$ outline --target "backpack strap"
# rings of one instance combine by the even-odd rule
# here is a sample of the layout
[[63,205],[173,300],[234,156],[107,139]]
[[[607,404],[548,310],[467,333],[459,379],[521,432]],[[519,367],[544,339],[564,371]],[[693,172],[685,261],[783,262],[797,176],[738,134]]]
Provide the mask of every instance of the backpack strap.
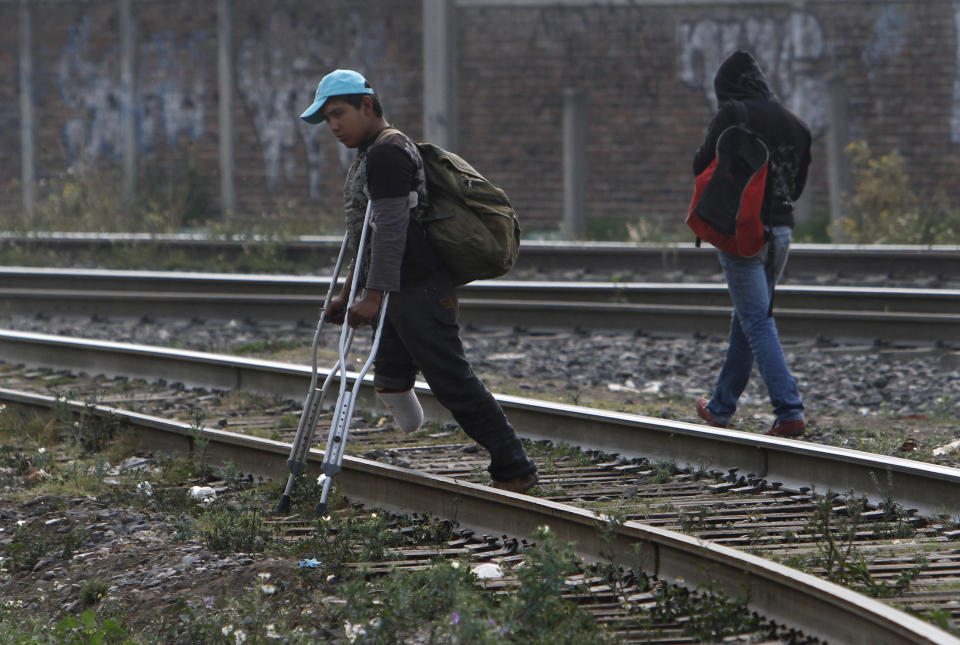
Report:
[[[740,124],[749,129],[748,118],[748,113],[745,105],[740,101],[733,101]],[[765,213],[769,214],[770,192],[765,186],[762,208]],[[767,317],[772,317],[773,313],[774,298],[776,286],[774,282],[771,292],[767,315]],[[764,232],[767,243],[770,244],[773,238],[771,227],[765,221],[764,226]],[[772,281],[774,277],[771,272],[765,261],[765,271],[768,281]],[[768,245],[768,255],[770,248]],[[758,138],[761,135],[757,134]]]

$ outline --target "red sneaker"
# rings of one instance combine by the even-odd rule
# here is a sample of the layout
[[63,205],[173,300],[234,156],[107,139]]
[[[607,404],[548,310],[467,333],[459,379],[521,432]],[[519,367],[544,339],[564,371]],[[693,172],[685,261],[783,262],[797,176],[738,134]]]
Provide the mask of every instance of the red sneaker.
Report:
[[777,421],[773,424],[772,428],[764,434],[771,436],[790,438],[791,437],[798,437],[804,434],[805,430],[805,422],[803,418],[784,423]]
[[709,410],[707,406],[709,402],[706,398],[700,398],[696,403],[696,410],[699,416],[711,426],[721,428],[726,428],[728,424],[718,422]]

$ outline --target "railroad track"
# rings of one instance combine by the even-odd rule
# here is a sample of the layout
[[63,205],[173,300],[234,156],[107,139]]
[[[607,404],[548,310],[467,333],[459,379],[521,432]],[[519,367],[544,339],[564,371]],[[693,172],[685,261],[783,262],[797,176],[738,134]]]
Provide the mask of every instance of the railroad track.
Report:
[[[760,613],[798,626],[831,642],[958,642],[869,599],[818,581],[742,551],[746,549],[786,560],[817,550],[810,517],[821,505],[808,490],[850,492],[845,498],[826,497],[827,518],[855,517],[859,523],[850,534],[865,553],[871,584],[890,587],[907,572],[913,572],[912,596],[898,597],[896,602],[923,612],[935,607],[960,617],[953,587],[960,576],[956,527],[930,517],[958,514],[960,470],[737,432],[499,396],[510,417],[527,436],[600,450],[589,463],[561,460],[541,467],[546,498],[514,497],[469,482],[483,465],[462,442],[436,437],[428,446],[404,436],[384,442],[382,427],[360,427],[351,437],[357,451],[377,461],[351,457],[337,483],[348,496],[375,505],[404,510],[404,500],[416,500],[416,509],[455,519],[480,532],[523,536],[544,523],[579,546],[588,558],[596,558],[611,545],[599,540],[593,524],[599,514],[626,513],[614,540],[617,557],[628,558],[637,543],[659,576],[681,577],[694,585],[710,577],[732,592],[749,580]],[[159,374],[188,385],[243,388],[298,399],[307,385],[305,368],[175,351],[5,333],[0,346],[9,363],[48,364],[132,376]],[[223,459],[229,458],[246,470],[278,476],[289,452],[287,444],[216,430],[209,435]],[[154,445],[188,450],[191,439],[188,423],[174,424],[134,413],[128,418],[155,428]],[[880,503],[894,491],[900,510],[870,505],[855,511],[858,495]],[[50,405],[54,399],[3,392],[7,400]],[[666,480],[654,475],[668,461],[683,470]],[[440,417],[428,391],[419,391],[429,415]],[[686,529],[692,536],[680,536],[660,527]],[[928,552],[924,560],[915,558],[916,551]],[[919,515],[902,507],[921,509]],[[787,581],[792,590],[778,588]],[[367,406],[374,407],[368,390]]]
[[[118,317],[253,319],[266,321],[315,320],[329,284],[325,278],[312,277],[30,268],[0,268],[0,314],[52,314]],[[723,284],[691,283],[679,284],[649,283],[503,281],[481,281],[460,289],[463,324],[485,326],[508,325],[536,329],[622,329],[679,333],[725,334],[729,325],[729,297]],[[775,295],[778,329],[784,337],[816,337],[825,335],[841,339],[877,339],[930,343],[960,344],[960,290],[934,289],[781,285]]]
[[[333,264],[343,237],[329,236],[304,236],[284,242],[267,238],[211,239],[201,235],[180,234],[164,235],[141,234],[37,233],[26,235],[0,232],[0,244],[29,253],[63,256],[80,255],[89,258],[117,249],[153,249],[161,255],[186,254],[195,257],[231,259],[241,255],[254,243],[268,244],[279,249],[279,256],[291,262],[317,267]],[[690,274],[716,274],[718,270],[715,253],[711,249],[697,248],[692,244],[657,244],[614,242],[557,242],[523,241],[515,274],[575,271],[598,275],[675,272]],[[788,274],[792,276],[821,276],[826,273],[851,279],[884,277],[900,278],[924,275],[936,280],[951,281],[960,275],[960,246],[792,244]]]

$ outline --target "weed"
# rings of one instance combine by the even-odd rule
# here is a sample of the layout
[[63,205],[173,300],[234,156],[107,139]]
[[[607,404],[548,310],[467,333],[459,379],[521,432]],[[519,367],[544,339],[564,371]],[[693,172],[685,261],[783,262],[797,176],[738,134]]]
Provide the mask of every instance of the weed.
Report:
[[207,450],[210,440],[204,434],[203,413],[197,410],[193,412],[191,426],[189,432],[192,440],[191,449],[194,470],[198,477],[205,479],[210,473],[209,466],[207,462]]
[[3,547],[4,556],[0,561],[5,569],[11,574],[32,571],[40,561],[69,560],[78,551],[85,541],[85,532],[80,527],[59,532],[56,527],[44,525],[34,526],[26,522],[22,524],[18,523],[9,540]]
[[960,623],[952,619],[952,615],[949,609],[941,608],[927,610],[924,612],[920,612],[920,617],[932,623],[941,629],[955,635],[960,635]]
[[678,521],[682,531],[686,533],[708,530],[711,526],[707,519],[715,514],[714,509],[706,505],[701,505],[691,510],[686,512],[682,510],[678,513]]
[[946,196],[941,193],[928,200],[921,199],[910,189],[905,160],[897,149],[876,158],[865,141],[850,143],[846,150],[851,159],[856,185],[855,193],[844,205],[849,215],[833,233],[836,239],[847,239],[860,243],[942,244],[957,242],[957,232],[960,228],[960,212],[948,205]]
[[901,572],[892,583],[873,578],[865,558],[855,544],[862,519],[863,501],[850,495],[846,503],[846,513],[840,519],[836,528],[831,521],[834,495],[829,495],[817,502],[813,517],[808,523],[807,529],[815,536],[817,551],[816,555],[807,560],[809,565],[823,568],[826,579],[845,585],[874,597],[890,597],[900,595],[908,589],[910,584],[923,571],[924,563],[920,560],[913,568]]
[[81,588],[79,596],[79,600],[83,605],[88,607],[96,604],[106,596],[111,585],[107,582],[95,579],[92,579],[85,582]]
[[176,484],[190,478],[193,473],[193,461],[179,456],[173,456],[165,454],[161,454],[156,457],[159,473],[159,477],[161,481],[170,484]]
[[133,642],[125,640],[127,633],[117,621],[108,618],[100,622],[95,611],[91,608],[83,612],[79,618],[69,616],[60,621],[54,629],[59,642],[73,645],[100,644],[104,643]]
[[215,502],[197,521],[199,536],[211,550],[222,553],[242,552],[247,553],[262,552],[270,542],[272,533],[266,526],[261,512],[255,508],[235,510]]
[[954,421],[957,417],[957,406],[960,400],[957,396],[941,395],[934,400],[930,405],[929,417],[934,421],[941,424]]
[[658,461],[651,463],[650,474],[646,476],[653,483],[661,484],[670,482],[673,476],[681,472],[674,462]]
[[4,445],[0,447],[0,482],[5,483],[11,483],[14,477],[26,475],[38,467],[36,463],[35,455],[28,454],[23,449],[16,446],[8,445]]
[[684,633],[701,640],[713,642],[721,640],[730,635],[754,632],[762,627],[759,618],[748,609],[749,593],[746,589],[738,598],[728,598],[725,593],[709,586],[699,585],[695,594],[677,585],[661,584],[656,586],[653,592],[656,604],[649,613],[656,622],[671,623],[682,617],[690,617],[683,624]]
[[299,416],[292,414],[287,414],[281,416],[278,423],[278,428],[283,429],[289,429],[296,428],[299,423]]
[[619,530],[627,520],[626,511],[622,508],[618,508],[599,513],[600,519],[594,521],[594,525],[601,540],[605,546],[601,550],[602,561],[596,565],[598,572],[610,585],[614,591],[618,591],[624,578],[624,568],[617,554],[616,543]]
[[26,528],[26,524],[18,524],[9,543],[5,545],[4,550],[5,556],[2,562],[3,566],[12,574],[24,571],[30,571],[46,554],[50,546],[47,536],[41,532],[35,535],[31,535]]
[[244,475],[240,470],[238,465],[231,460],[226,460],[217,471],[218,476],[223,479],[229,488],[236,491],[247,489],[252,485],[252,477]]
[[883,519],[874,526],[875,533],[878,537],[899,538],[911,537],[917,532],[909,520],[908,514],[902,505],[897,502],[894,496],[893,472],[887,471],[886,476],[886,485],[882,486],[874,473],[870,473],[870,478],[879,491],[881,496],[879,507],[883,510]]
[[817,555],[813,560],[816,566],[821,566],[825,571],[825,577],[834,581],[840,581],[845,577],[848,566],[856,552],[854,542],[862,508],[861,501],[851,499],[847,505],[847,514],[842,518],[838,529],[834,528],[831,522],[833,507],[832,496],[830,495],[817,501],[814,512],[808,523],[807,528],[816,538]]
[[314,554],[331,571],[340,572],[345,564],[357,560],[375,561],[385,559],[388,548],[400,545],[406,540],[400,533],[388,528],[389,517],[382,512],[373,512],[366,515],[359,515],[353,508],[348,513],[317,518],[313,538],[297,548]]
[[561,642],[597,643],[607,641],[606,636],[587,613],[562,595],[570,589],[564,580],[578,569],[578,561],[569,548],[560,546],[546,528],[535,533],[536,545],[527,550],[524,565],[513,570],[520,584],[514,593],[494,596],[486,593],[481,584],[460,562],[436,561],[431,567],[415,571],[397,570],[377,581],[371,594],[371,586],[359,577],[345,585],[344,635],[347,642],[392,643],[406,640],[405,635],[416,634],[426,642],[493,644],[507,642],[542,644]]

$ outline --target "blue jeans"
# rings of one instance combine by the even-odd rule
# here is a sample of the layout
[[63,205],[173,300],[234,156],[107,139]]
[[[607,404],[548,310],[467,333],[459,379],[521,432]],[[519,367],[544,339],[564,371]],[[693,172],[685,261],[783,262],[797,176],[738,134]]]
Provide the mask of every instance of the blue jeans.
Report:
[[786,265],[791,237],[791,227],[779,226],[772,229],[772,237],[758,255],[752,258],[741,258],[719,250],[719,258],[734,308],[731,324],[727,354],[715,390],[707,407],[717,422],[727,423],[736,410],[738,400],[747,385],[755,360],[765,384],[778,421],[785,423],[803,418],[803,405],[799,395],[796,381],[787,366],[773,317],[769,315],[770,303],[774,288]]

